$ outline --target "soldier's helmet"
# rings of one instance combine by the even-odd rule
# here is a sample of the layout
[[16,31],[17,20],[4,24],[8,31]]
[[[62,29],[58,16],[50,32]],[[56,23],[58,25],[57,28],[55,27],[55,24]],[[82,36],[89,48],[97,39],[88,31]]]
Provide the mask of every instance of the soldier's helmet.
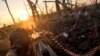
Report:
[[[11,45],[11,49],[9,50],[13,50],[17,52],[15,53],[19,56],[23,55],[21,56],[28,56],[26,54],[28,51],[28,49],[30,41],[28,34],[28,33],[25,29],[19,28],[18,28],[16,29],[10,34],[9,39],[11,44],[9,45]],[[9,53],[9,52],[8,51],[8,53]],[[11,54],[12,54],[12,53],[11,52]]]
[[29,43],[29,38],[28,33],[25,29],[19,28],[18,28],[12,32],[9,37],[11,44],[12,45],[28,45]]

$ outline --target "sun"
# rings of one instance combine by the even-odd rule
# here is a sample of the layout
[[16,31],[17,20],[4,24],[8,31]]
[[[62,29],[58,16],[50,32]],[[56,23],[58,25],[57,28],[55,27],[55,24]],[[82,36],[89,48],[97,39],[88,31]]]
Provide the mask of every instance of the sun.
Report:
[[28,20],[28,14],[26,10],[21,10],[19,13],[19,17],[21,21],[25,21]]

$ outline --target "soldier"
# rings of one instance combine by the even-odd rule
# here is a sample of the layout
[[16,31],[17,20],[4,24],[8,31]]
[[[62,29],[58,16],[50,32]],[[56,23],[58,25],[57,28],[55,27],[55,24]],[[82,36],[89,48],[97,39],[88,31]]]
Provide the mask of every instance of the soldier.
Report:
[[27,55],[30,41],[27,31],[23,29],[19,28],[17,29],[11,33],[10,37],[9,38],[11,47],[9,51],[6,56],[29,56]]

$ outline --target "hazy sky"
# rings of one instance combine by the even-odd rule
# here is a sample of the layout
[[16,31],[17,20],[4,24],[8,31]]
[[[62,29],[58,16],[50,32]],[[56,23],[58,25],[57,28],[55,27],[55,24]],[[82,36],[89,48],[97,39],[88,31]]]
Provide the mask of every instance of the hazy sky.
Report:
[[[19,13],[20,13],[20,11],[25,10],[24,4],[23,1],[25,1],[25,3],[27,5],[28,9],[29,9],[28,4],[26,0],[7,0],[8,1],[9,7],[10,7],[11,11],[16,21],[18,21],[18,18],[19,18]],[[0,0],[0,26],[2,23],[5,23],[5,24],[11,24],[12,23],[12,20],[8,12],[7,8],[4,1],[3,0]],[[43,3],[44,0],[39,0],[39,5],[41,9],[44,12],[45,11],[44,3]],[[48,3],[48,7],[51,8],[56,5],[53,3],[51,4],[51,3]],[[87,2],[87,0],[83,0],[84,1],[83,3]],[[34,1],[34,0],[31,1]],[[51,0],[48,1],[51,1]],[[31,14],[31,11],[30,14]],[[82,1],[82,0],[81,0]],[[39,9],[38,9],[39,10]],[[30,10],[29,10],[30,11]]]
[[[24,4],[23,1],[24,1],[27,6],[28,10],[29,9],[28,5],[27,1],[25,0],[7,0],[12,13],[16,21],[17,21],[17,17],[18,19],[19,17],[18,13],[20,13],[20,11],[25,10]],[[3,23],[7,24],[11,24],[12,22],[12,20],[9,14],[6,6],[4,1],[2,0],[0,0],[0,25]],[[45,0],[39,0],[39,3],[41,10],[45,10],[46,9],[42,9],[44,8],[44,4],[43,1]],[[31,14],[30,10],[29,10],[30,14]],[[33,0],[32,0],[33,2],[35,1]],[[39,9],[38,8],[38,10],[39,10]]]

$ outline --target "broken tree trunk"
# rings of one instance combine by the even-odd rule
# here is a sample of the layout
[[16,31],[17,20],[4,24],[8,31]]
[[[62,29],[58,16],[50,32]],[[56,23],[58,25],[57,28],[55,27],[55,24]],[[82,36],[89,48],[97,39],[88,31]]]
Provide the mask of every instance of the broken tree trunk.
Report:
[[95,0],[95,6],[97,9],[97,6],[98,0]]
[[61,1],[63,2],[63,9],[65,13],[67,9],[66,6],[65,0]]
[[6,5],[9,12],[9,14],[10,14],[14,24],[15,24],[15,21],[13,16],[8,5],[8,4],[7,0],[5,0]]
[[59,3],[59,0],[55,0],[56,8],[56,12],[57,10],[58,15],[62,15],[61,14]]
[[32,11],[33,17],[34,18],[37,14],[38,19],[39,17],[39,16],[38,12],[36,8],[38,7],[36,7],[37,1],[37,0],[36,1],[36,3],[34,3],[30,0],[27,0],[28,3]]
[[33,17],[35,17],[35,13],[33,9],[33,2],[29,0],[27,0],[28,3],[32,11]]
[[[48,10],[47,3],[45,2],[46,13],[48,16]],[[45,1],[46,1],[47,0],[45,0]]]

